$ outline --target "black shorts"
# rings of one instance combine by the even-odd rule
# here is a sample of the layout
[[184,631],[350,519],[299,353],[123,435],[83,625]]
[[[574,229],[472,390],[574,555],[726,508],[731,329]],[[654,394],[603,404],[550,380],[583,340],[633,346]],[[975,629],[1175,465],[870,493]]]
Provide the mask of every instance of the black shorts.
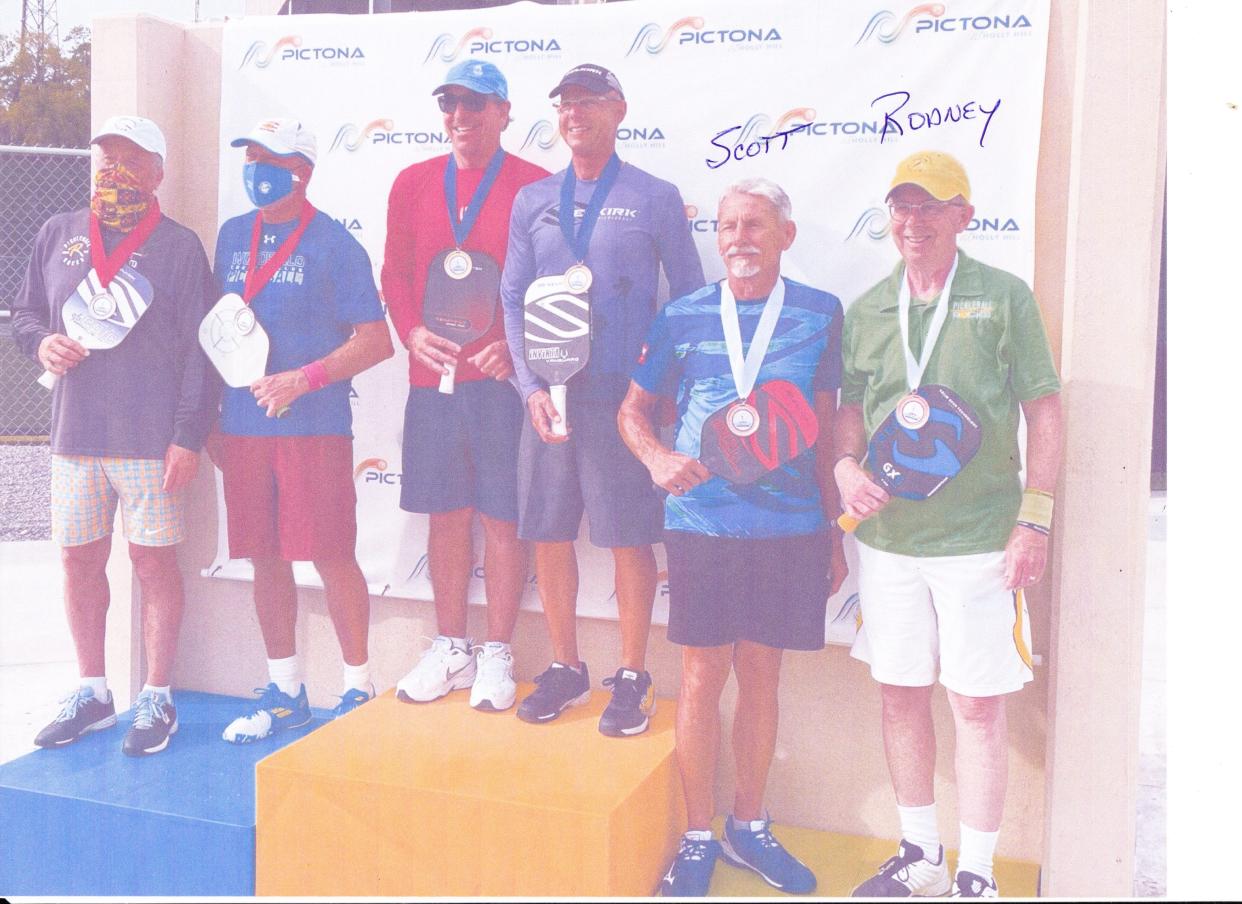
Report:
[[668,562],[669,600],[668,640],[681,645],[699,647],[719,646],[746,640],[781,649],[813,651],[824,647],[826,607],[829,593],[829,534],[827,530],[813,534],[761,539],[715,537],[680,531],[666,531],[664,538]]

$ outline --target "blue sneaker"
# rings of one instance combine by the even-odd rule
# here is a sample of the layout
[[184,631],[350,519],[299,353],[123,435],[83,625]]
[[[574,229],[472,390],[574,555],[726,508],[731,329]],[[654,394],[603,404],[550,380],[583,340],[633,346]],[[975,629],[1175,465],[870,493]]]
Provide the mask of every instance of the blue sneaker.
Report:
[[367,702],[375,696],[373,686],[370,692],[358,689],[349,689],[340,699],[340,703],[332,710],[333,718],[338,718],[352,711]]
[[728,863],[755,871],[769,884],[780,890],[792,893],[805,893],[815,890],[816,878],[810,869],[784,849],[771,833],[769,816],[765,813],[765,818],[748,823],[736,823],[731,816],[726,819],[722,842],[722,855]]
[[721,852],[721,844],[710,837],[710,832],[705,832],[706,838],[689,837],[689,833],[682,836],[678,853],[661,882],[660,895],[670,897],[701,897],[707,894],[716,861]]
[[312,718],[304,685],[300,686],[298,696],[293,697],[281,691],[274,682],[263,688],[254,689],[259,696],[250,713],[233,720],[223,732],[222,738],[231,743],[248,743],[266,738],[279,731],[292,729],[306,725]]

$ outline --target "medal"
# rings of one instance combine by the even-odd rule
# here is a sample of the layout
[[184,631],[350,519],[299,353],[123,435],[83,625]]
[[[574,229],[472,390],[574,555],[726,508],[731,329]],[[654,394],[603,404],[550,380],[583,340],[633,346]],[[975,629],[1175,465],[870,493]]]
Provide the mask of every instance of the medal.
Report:
[[748,402],[738,401],[730,406],[726,413],[726,423],[731,433],[742,438],[750,436],[758,431],[760,422],[758,410]]
[[579,263],[570,267],[565,274],[566,283],[571,292],[578,295],[585,294],[589,289],[593,280],[593,275],[590,269],[583,263]]
[[930,413],[930,407],[927,401],[917,393],[909,393],[901,398],[895,409],[895,415],[898,422],[904,427],[911,430],[917,430],[927,423]]
[[443,263],[444,272],[451,278],[458,280],[464,279],[473,272],[473,261],[468,253],[460,249],[455,249],[446,256]]
[[233,319],[233,324],[238,333],[242,335],[247,335],[253,331],[257,323],[255,315],[252,309],[248,307],[244,307],[237,310]]
[[108,320],[117,312],[117,302],[110,293],[106,291],[93,295],[88,304],[88,309],[92,317],[98,320]]

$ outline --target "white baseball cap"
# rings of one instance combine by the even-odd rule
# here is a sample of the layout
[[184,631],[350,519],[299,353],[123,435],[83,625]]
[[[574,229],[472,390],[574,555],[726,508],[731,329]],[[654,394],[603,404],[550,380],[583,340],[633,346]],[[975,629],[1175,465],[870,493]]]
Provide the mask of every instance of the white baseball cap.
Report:
[[166,158],[166,140],[161,130],[152,120],[137,116],[127,115],[117,115],[107,118],[91,139],[91,144],[97,143],[99,139],[108,136],[117,136],[125,138],[133,142],[144,150],[158,154],[163,162]]
[[314,134],[299,121],[291,118],[277,118],[259,121],[246,136],[234,139],[229,143],[234,148],[254,143],[279,156],[300,155],[314,166],[317,156],[317,142]]

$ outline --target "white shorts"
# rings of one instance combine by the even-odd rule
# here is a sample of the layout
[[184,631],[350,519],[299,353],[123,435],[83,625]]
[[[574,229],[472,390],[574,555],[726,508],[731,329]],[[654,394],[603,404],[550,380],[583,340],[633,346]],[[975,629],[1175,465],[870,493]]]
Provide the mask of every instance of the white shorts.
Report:
[[859,542],[859,598],[862,622],[851,656],[870,664],[873,678],[882,683],[900,686],[930,686],[938,678],[945,687],[963,696],[986,697],[1014,692],[1033,679],[1029,620],[1022,590],[1008,590],[1004,584],[1004,552],[938,557],[914,557],[877,550]]

